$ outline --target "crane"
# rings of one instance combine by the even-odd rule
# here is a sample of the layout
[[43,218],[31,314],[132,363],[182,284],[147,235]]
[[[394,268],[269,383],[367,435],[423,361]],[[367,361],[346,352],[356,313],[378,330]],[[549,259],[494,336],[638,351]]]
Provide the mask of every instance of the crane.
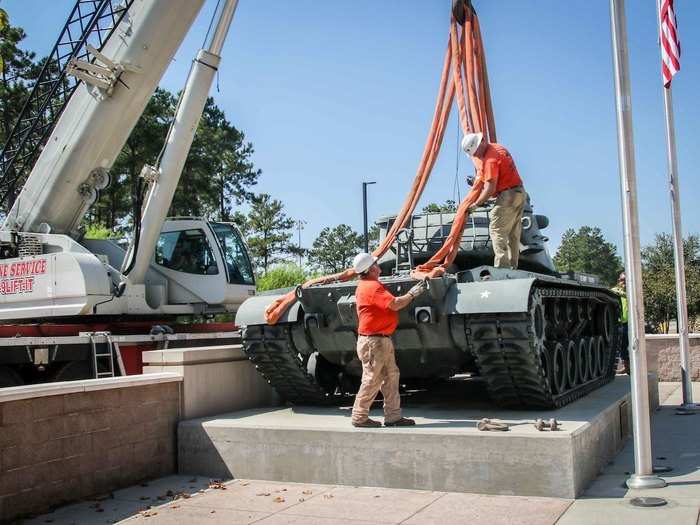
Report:
[[110,170],[205,0],[77,0],[75,5],[0,155],[0,204],[9,209],[0,228],[0,320],[14,327],[28,320],[57,324],[84,323],[89,320],[172,319],[176,316],[233,312],[255,289],[254,275],[246,247],[239,231],[232,224],[193,217],[167,218],[168,212],[218,65],[221,51],[238,4],[237,0],[225,0],[215,12],[216,22],[210,39],[195,57],[160,156],[140,172],[147,191],[141,215],[135,218],[129,245],[112,239],[85,240],[82,219],[110,182]]

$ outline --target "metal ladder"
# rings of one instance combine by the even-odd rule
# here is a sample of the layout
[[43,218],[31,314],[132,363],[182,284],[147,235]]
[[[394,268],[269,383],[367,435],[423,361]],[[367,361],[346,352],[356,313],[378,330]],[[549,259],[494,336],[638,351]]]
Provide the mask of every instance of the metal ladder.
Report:
[[[90,334],[90,341],[93,360],[93,368],[96,379],[114,377],[116,377],[114,363],[115,365],[115,357],[118,367],[119,375],[124,377],[125,371],[118,343],[112,339],[111,333],[107,332],[96,332]],[[107,351],[99,352],[100,343],[95,342],[96,337],[103,337],[107,340],[103,344]]]

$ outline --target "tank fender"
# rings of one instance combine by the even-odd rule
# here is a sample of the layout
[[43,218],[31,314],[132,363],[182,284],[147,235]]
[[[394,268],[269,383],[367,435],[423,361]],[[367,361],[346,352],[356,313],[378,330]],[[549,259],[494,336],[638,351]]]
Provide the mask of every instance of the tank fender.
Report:
[[458,283],[450,288],[445,298],[445,309],[447,314],[479,314],[527,312],[529,307],[529,297],[531,288],[536,279],[532,278],[520,279],[494,280]]
[[[262,325],[267,324],[265,317],[265,308],[278,298],[283,297],[283,295],[258,295],[245,300],[238,309],[236,314],[235,321],[236,325],[240,326],[255,325]],[[298,321],[299,310],[302,305],[297,301],[287,310],[277,323],[294,322]]]

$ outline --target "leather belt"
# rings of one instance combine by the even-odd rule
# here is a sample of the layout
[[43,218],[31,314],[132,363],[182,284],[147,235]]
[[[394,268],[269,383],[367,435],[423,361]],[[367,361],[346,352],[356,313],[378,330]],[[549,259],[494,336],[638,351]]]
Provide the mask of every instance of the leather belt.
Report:
[[512,189],[522,188],[524,186],[521,184],[517,184],[519,185],[510,186],[512,187],[505,188],[499,192],[499,194]]
[[380,334],[358,334],[358,335],[366,337],[379,337],[388,338],[392,337],[390,335]]

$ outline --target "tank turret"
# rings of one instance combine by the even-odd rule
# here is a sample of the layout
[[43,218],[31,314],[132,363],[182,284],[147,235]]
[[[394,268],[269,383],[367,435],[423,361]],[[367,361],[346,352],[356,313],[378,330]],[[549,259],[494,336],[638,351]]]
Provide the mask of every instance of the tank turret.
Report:
[[[455,216],[455,212],[438,212],[413,216],[408,226],[401,231],[397,242],[379,261],[384,275],[392,275],[426,262],[443,244],[448,235]],[[450,271],[454,273],[478,266],[492,264],[494,256],[489,231],[490,212],[494,203],[489,202],[484,206],[479,208],[469,215],[463,234],[459,252]],[[534,214],[529,198],[522,217],[521,251],[519,269],[559,276],[547,248],[548,238],[541,233],[548,226],[549,220],[546,216]],[[380,243],[385,237],[387,232],[394,222],[395,216],[380,217],[375,223],[379,227]]]

